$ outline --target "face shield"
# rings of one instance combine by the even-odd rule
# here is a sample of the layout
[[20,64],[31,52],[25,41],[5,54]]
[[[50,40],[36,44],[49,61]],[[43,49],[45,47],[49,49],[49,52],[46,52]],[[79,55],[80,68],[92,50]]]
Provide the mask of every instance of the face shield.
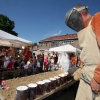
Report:
[[83,6],[79,8],[73,8],[66,13],[65,20],[66,25],[74,30],[78,32],[79,31],[83,29],[84,27],[82,18],[79,12],[82,10],[86,9],[88,7]]

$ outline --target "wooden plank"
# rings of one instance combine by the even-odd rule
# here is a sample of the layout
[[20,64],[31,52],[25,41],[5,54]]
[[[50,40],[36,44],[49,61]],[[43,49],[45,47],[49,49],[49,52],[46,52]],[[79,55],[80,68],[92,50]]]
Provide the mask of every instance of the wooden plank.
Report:
[[62,85],[58,87],[56,87],[56,89],[50,91],[52,92],[46,93],[43,95],[37,96],[35,100],[41,100],[48,97],[49,96],[59,91],[61,91],[67,88],[76,83],[76,81],[72,80],[69,81]]

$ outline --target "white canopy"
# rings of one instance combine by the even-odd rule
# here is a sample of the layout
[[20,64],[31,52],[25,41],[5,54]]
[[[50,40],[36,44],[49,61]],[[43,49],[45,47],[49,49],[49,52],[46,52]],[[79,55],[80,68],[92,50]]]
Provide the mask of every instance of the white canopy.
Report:
[[4,46],[8,46],[19,47],[31,45],[34,44],[32,42],[24,39],[10,34],[1,30],[0,31],[0,45]]
[[80,52],[82,50],[80,50],[77,48],[76,48],[69,44],[65,45],[53,48],[50,48],[49,51],[62,52],[78,52],[76,51]]

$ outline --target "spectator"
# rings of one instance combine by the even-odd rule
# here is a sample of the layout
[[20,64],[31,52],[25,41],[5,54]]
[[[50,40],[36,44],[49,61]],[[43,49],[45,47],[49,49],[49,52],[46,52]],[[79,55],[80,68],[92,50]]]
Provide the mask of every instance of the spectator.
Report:
[[3,71],[4,69],[4,65],[5,57],[6,56],[2,55],[0,57],[0,70]]
[[14,63],[15,75],[15,77],[19,77],[21,73],[21,69],[20,58],[18,57]]
[[9,52],[6,52],[4,64],[4,69],[6,69],[8,64],[10,62],[10,58],[9,54],[8,56]]
[[7,70],[14,70],[14,59],[15,58],[11,57],[9,62],[7,66]]
[[22,54],[25,58],[26,61],[28,61],[30,56],[32,56],[32,53],[29,49],[29,47],[25,47],[25,49],[22,53]]
[[54,60],[53,56],[51,56],[50,61],[50,67],[49,65],[50,69],[51,70],[54,66]]
[[21,66],[20,62],[20,58],[18,57],[14,63],[14,66],[15,70],[18,69],[20,69]]
[[54,55],[54,64],[57,64],[58,60],[58,56],[57,51]]
[[30,65],[29,66],[30,70],[31,70],[30,74],[34,74],[34,66],[33,59],[32,55],[29,59],[29,61],[28,61]]
[[37,62],[36,55],[33,60],[34,69],[36,66]]
[[48,57],[49,56],[45,55],[44,60],[44,71],[48,71]]
[[44,60],[44,56],[43,52],[39,55],[40,61],[40,72],[43,72],[43,66]]
[[36,63],[35,72],[36,74],[40,73],[41,70],[40,66],[41,68],[40,63],[40,56],[38,54]]

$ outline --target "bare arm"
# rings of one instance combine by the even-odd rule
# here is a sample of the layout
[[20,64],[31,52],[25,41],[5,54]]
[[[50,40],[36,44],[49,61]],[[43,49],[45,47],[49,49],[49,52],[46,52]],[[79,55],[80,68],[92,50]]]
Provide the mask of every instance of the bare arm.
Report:
[[[100,49],[100,12],[99,12],[95,14],[92,21],[91,26],[92,24],[92,28],[96,36],[97,42]],[[100,82],[100,65],[99,63],[95,70],[94,74],[94,78],[99,84]]]

